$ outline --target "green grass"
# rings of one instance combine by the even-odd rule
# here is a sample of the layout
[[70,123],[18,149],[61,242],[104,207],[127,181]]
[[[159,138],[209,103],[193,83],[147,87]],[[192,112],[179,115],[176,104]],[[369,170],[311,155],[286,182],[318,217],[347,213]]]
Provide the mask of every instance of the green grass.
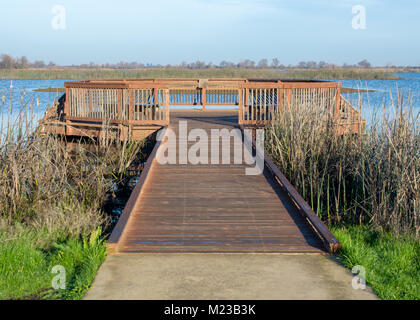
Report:
[[220,68],[198,69],[189,69],[173,67],[166,68],[121,69],[90,69],[68,68],[42,69],[0,69],[0,78],[7,79],[90,79],[106,78],[108,79],[117,78],[161,78],[170,77],[205,78],[261,78],[284,79],[399,79],[399,77],[391,72],[397,72],[398,70],[388,69],[378,69],[348,68],[326,69],[260,69]]
[[420,299],[420,242],[409,236],[405,236],[397,237],[393,234],[376,231],[367,226],[353,226],[343,227],[331,227],[331,231],[339,240],[342,244],[342,249],[340,257],[344,265],[351,269],[356,265],[360,265],[364,267],[366,271],[366,283],[371,286],[377,295],[382,299],[393,300]]
[[[105,245],[100,238],[100,228],[89,236],[82,239],[69,238],[61,241],[60,237],[51,240],[51,244],[45,246],[38,243],[46,241],[41,237],[45,236],[52,237],[47,233],[43,235],[35,232],[24,231],[15,238],[7,238],[6,233],[0,235],[0,240],[3,244],[0,248],[0,299],[81,299],[90,287],[98,269],[105,258],[106,252]],[[66,271],[66,289],[52,289],[52,280],[57,274],[52,274],[52,269],[56,264],[64,267]]]

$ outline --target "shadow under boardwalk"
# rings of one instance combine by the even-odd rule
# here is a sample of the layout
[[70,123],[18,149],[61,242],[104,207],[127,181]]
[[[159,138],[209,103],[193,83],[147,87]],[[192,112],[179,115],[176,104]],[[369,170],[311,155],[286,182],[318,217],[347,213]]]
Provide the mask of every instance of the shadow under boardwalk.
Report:
[[[261,175],[245,175],[246,164],[233,164],[233,156],[230,164],[170,164],[162,165],[154,161],[145,186],[126,226],[118,246],[118,252],[183,253],[325,253],[324,247],[319,237],[301,216],[288,196],[273,179],[267,169]],[[205,129],[210,138],[210,130],[226,128],[230,130],[238,123],[235,111],[171,111],[171,128],[178,134],[178,121],[187,121],[188,131],[195,128]],[[230,151],[233,155],[234,143],[232,138]],[[188,148],[196,142],[187,142]],[[209,142],[209,158],[211,148]]]

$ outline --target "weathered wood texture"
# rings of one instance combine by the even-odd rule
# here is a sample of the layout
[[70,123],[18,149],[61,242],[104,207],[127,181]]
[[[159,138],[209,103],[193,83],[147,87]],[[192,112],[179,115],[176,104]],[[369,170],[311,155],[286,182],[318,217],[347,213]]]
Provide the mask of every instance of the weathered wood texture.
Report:
[[[231,141],[232,164],[159,164],[156,159],[152,160],[147,179],[142,185],[142,190],[137,199],[116,247],[118,253],[150,253],[213,253],[243,252],[252,253],[325,253],[326,249],[320,238],[299,211],[288,194],[281,188],[269,170],[260,175],[245,175],[246,163],[233,164],[233,147],[239,142]],[[187,121],[188,131],[194,128],[201,128],[206,130],[210,137],[210,129],[232,129],[238,121],[236,112],[211,111],[204,113],[197,111],[172,111],[170,127],[178,134],[178,121]],[[184,153],[177,148],[177,155],[183,157]],[[184,140],[188,147],[196,143]]]

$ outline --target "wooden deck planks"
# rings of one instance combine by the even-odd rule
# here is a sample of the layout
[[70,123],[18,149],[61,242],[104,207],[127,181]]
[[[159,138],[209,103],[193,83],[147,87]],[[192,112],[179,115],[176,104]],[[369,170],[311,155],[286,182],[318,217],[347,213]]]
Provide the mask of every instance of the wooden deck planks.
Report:
[[[278,185],[267,170],[261,175],[249,176],[245,175],[246,164],[214,165],[209,164],[201,165],[161,165],[154,160],[148,179],[132,212],[118,245],[118,252],[189,253],[239,252],[256,253],[325,253],[322,241],[299,213],[289,197]],[[173,111],[171,115],[171,127],[178,134],[177,126],[180,119],[188,122],[188,129],[199,128],[207,130],[218,128],[232,129],[238,121],[235,112],[217,111],[200,112],[196,111]]]

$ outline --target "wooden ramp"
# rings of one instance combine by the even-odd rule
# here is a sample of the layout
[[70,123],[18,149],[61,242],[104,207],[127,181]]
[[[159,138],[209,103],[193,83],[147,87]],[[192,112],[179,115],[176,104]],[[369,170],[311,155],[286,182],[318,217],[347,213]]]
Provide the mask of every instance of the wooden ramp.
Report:
[[[321,238],[300,212],[290,196],[277,182],[269,170],[259,175],[245,175],[246,164],[226,164],[212,165],[172,164],[160,165],[155,158],[150,164],[138,190],[134,190],[132,198],[111,237],[110,242],[116,243],[115,250],[120,253],[321,253],[328,252]],[[237,117],[235,111],[171,111],[171,122],[169,127],[178,134],[178,121],[187,121],[188,132],[194,128],[206,129],[210,138],[210,129],[233,128],[237,125]],[[231,139],[231,151],[233,155],[233,139]],[[188,142],[188,147],[196,142]]]

